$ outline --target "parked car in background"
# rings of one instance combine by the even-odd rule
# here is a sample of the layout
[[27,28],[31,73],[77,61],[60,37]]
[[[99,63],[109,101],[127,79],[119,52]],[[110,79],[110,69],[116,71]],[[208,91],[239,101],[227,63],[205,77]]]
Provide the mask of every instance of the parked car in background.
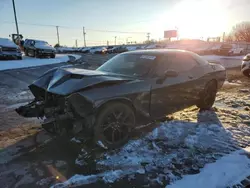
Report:
[[92,47],[89,51],[90,53],[95,54],[105,54],[107,51],[108,50],[104,47]]
[[0,38],[0,59],[16,59],[21,60],[22,58],[21,50],[20,49],[14,42],[7,38]]
[[241,70],[242,73],[246,76],[250,78],[250,53],[245,56],[244,57],[242,61]]
[[16,109],[17,113],[25,117],[40,117],[44,119],[43,127],[46,131],[59,135],[63,132],[73,133],[79,135],[92,137],[95,142],[100,142],[107,148],[115,148],[127,142],[132,131],[141,122],[146,119],[149,121],[162,120],[166,115],[183,109],[190,106],[195,105],[202,109],[209,109],[213,106],[217,92],[224,83],[226,76],[225,68],[217,64],[211,64],[196,54],[190,52],[178,50],[137,50],[139,51],[127,52],[117,55],[109,60],[96,70],[91,70],[71,68],[55,68],[47,72],[32,84],[29,87],[35,98],[31,103]]
[[91,48],[89,47],[84,47],[79,51],[82,53],[89,53]]
[[140,47],[138,46],[126,46],[126,47],[128,51],[132,51],[140,49]]
[[232,47],[229,51],[229,55],[243,55],[245,50],[244,48],[239,46],[240,45],[234,44],[232,44]]
[[107,53],[121,53],[126,52],[129,50],[125,47],[127,46],[117,46],[113,47],[109,49],[107,49]]
[[220,49],[219,49],[217,54],[220,55],[240,55],[244,54],[244,48],[242,48],[235,44],[231,44],[226,43],[222,44],[221,43]]
[[64,46],[62,47],[57,47],[56,50],[57,53],[70,53],[74,51],[75,50],[71,47],[68,47]]
[[46,57],[55,58],[56,49],[54,48],[45,41],[39,40],[30,39],[26,39],[24,43],[24,51],[26,56],[37,57]]
[[112,53],[112,50],[116,47],[112,46],[109,46],[105,49],[107,49],[106,53]]

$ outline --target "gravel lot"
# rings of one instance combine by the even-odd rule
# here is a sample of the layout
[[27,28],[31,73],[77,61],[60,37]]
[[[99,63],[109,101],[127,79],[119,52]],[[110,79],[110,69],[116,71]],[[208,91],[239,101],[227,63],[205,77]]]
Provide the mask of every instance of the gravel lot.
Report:
[[[236,150],[250,146],[250,84],[249,79],[244,78],[237,69],[229,69],[228,74],[228,81],[219,93],[213,111],[200,112],[195,106],[168,116],[169,121],[148,126],[141,129],[134,133],[133,139],[124,147],[116,151],[108,152],[99,148],[92,150],[83,142],[79,143],[69,140],[55,139],[40,129],[39,121],[35,119],[26,119],[18,116],[14,111],[15,107],[33,98],[26,87],[45,71],[59,64],[26,69],[0,72],[0,120],[1,124],[0,131],[0,183],[2,187],[48,187],[67,180],[76,174],[82,174],[80,183],[87,187],[123,187],[127,185],[134,187],[163,187],[187,174],[198,174],[205,164],[214,162],[223,156]],[[91,64],[79,64],[74,66],[93,69],[112,56],[98,56],[86,55],[79,61],[84,62],[91,62]],[[246,179],[242,182],[236,182],[235,186],[243,187],[248,185]],[[79,183],[75,177],[70,183]],[[67,184],[60,184],[66,186]]]

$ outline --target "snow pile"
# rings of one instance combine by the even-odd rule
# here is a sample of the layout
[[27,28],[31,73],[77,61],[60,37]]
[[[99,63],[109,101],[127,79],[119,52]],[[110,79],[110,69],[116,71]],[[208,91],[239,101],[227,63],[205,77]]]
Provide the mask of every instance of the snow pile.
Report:
[[[161,185],[165,185],[180,179],[185,174],[196,174],[200,172],[199,169],[203,168],[208,163],[214,162],[218,159],[227,154],[240,149],[238,141],[234,136],[238,136],[242,137],[242,134],[248,134],[250,131],[250,127],[243,125],[239,126],[241,131],[234,132],[233,129],[226,129],[222,125],[214,112],[206,111],[208,112],[198,113],[198,123],[195,123],[179,121],[165,122],[141,139],[131,141],[119,150],[113,151],[104,151],[104,156],[100,159],[96,159],[96,168],[101,173],[89,175],[91,176],[78,175],[74,176],[64,183],[59,184],[62,187],[66,187],[76,185],[88,184],[89,182],[93,183],[94,181],[101,180],[105,183],[112,183],[123,178],[132,179],[139,174],[145,174],[147,180],[151,183],[153,182]],[[84,165],[84,159],[80,159],[77,163],[82,162]],[[243,174],[238,174],[241,176],[236,178],[241,178]],[[238,166],[240,167],[244,166],[243,164]]]
[[[23,68],[39,66],[46,65],[54,64],[59,63],[66,62],[70,60],[69,55],[57,54],[55,58],[53,59],[44,59],[30,58],[26,58],[23,60],[18,60],[4,61],[0,61],[0,70],[5,70],[14,69]],[[71,55],[70,53],[70,56],[73,56],[76,60],[80,58],[82,56],[76,55]]]
[[237,67],[241,66],[242,60],[244,56],[226,56],[210,55],[203,55],[205,56],[200,56],[202,57],[208,61],[213,63],[217,63],[222,65],[226,68],[230,68]]
[[167,187],[170,188],[180,188],[184,187],[197,188],[204,187],[202,188],[223,187],[231,187],[239,183],[248,176],[250,175],[250,159],[249,157],[250,147],[249,147],[244,150],[238,150],[228,155],[223,157],[214,163],[208,164],[203,168],[199,174],[193,175],[189,175],[185,176],[180,180]]

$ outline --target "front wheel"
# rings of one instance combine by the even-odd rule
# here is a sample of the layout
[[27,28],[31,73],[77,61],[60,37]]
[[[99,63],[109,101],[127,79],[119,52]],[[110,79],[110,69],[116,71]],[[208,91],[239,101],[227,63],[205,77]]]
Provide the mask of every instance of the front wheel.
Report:
[[200,100],[198,102],[197,107],[201,109],[210,109],[213,105],[215,101],[216,97],[217,89],[217,82],[215,80],[211,80],[213,81],[208,82],[205,87],[203,91],[200,96]]
[[94,141],[100,145],[100,143],[109,149],[113,149],[118,147],[124,144],[128,141],[130,132],[135,125],[135,115],[133,110],[130,106],[120,102],[114,102],[104,106],[98,114],[96,120],[94,130]]

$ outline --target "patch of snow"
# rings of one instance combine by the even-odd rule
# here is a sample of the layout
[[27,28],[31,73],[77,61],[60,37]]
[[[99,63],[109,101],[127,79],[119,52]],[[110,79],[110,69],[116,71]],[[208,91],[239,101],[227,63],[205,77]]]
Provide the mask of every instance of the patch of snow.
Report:
[[[118,180],[126,177],[130,180],[134,178],[136,174],[144,174],[148,176],[153,173],[162,174],[167,181],[171,182],[179,180],[183,174],[187,174],[189,172],[198,173],[200,168],[203,168],[205,164],[211,163],[223,156],[239,149],[240,147],[240,140],[235,137],[242,137],[250,132],[250,127],[243,124],[238,125],[237,130],[224,127],[219,121],[217,115],[212,111],[198,113],[198,123],[179,121],[174,121],[162,123],[156,128],[145,136],[136,140],[130,140],[126,145],[119,149],[110,151],[105,151],[101,157],[95,160],[97,169],[100,173],[88,176],[82,176],[82,181],[79,175],[78,178],[77,185],[81,185],[80,182],[87,183],[89,177],[97,181],[101,180],[107,183],[112,183]],[[149,177],[144,177],[151,181],[152,181],[161,185],[163,181],[159,178],[152,179]],[[204,121],[205,117],[210,121]],[[72,181],[72,178],[67,181]],[[203,121],[199,121],[201,118]]]
[[140,174],[145,174],[145,169],[141,168],[142,169],[138,169],[136,172]]
[[231,87],[240,86],[242,85],[238,83],[234,83],[226,81],[225,81],[223,85],[223,87],[228,87],[226,88]]
[[99,140],[97,143],[97,145],[103,148],[104,149],[109,149],[102,143],[103,142]]
[[63,183],[60,183],[56,184],[50,188],[63,188],[76,187],[82,185],[90,184],[96,182],[98,180],[98,176],[94,175],[85,176],[76,174],[77,175],[75,175],[68,180]]
[[102,178],[105,183],[113,183],[117,180],[121,178],[123,174],[123,171],[121,170],[114,170],[116,171],[111,171],[107,173],[104,174],[103,178]]
[[53,181],[53,177],[46,177],[48,178],[44,178],[36,182],[36,185],[43,186],[47,186]]
[[81,143],[82,142],[74,137],[69,141],[77,143]]
[[14,60],[0,61],[0,70],[7,70],[12,69],[25,68],[38,66],[54,64],[66,62],[69,60],[69,56],[67,55],[57,54],[55,58],[53,59],[46,59],[30,58],[22,60]]
[[69,56],[73,56],[75,59],[76,60],[80,59],[82,56],[81,55],[73,54],[68,54]]
[[242,60],[244,56],[226,56],[210,55],[203,55],[205,56],[200,56],[202,57],[206,60],[210,62],[217,63],[221,64],[222,65],[226,68],[230,68],[237,67],[241,66]]
[[180,188],[184,187],[191,188],[197,188],[204,187],[202,188],[221,187],[230,187],[241,182],[244,179],[250,174],[250,158],[245,154],[250,152],[250,147],[243,150],[239,150],[225,156],[218,160],[214,163],[208,164],[203,168],[199,174],[191,175],[184,176],[181,180],[177,181],[172,184],[167,186],[169,188]]

